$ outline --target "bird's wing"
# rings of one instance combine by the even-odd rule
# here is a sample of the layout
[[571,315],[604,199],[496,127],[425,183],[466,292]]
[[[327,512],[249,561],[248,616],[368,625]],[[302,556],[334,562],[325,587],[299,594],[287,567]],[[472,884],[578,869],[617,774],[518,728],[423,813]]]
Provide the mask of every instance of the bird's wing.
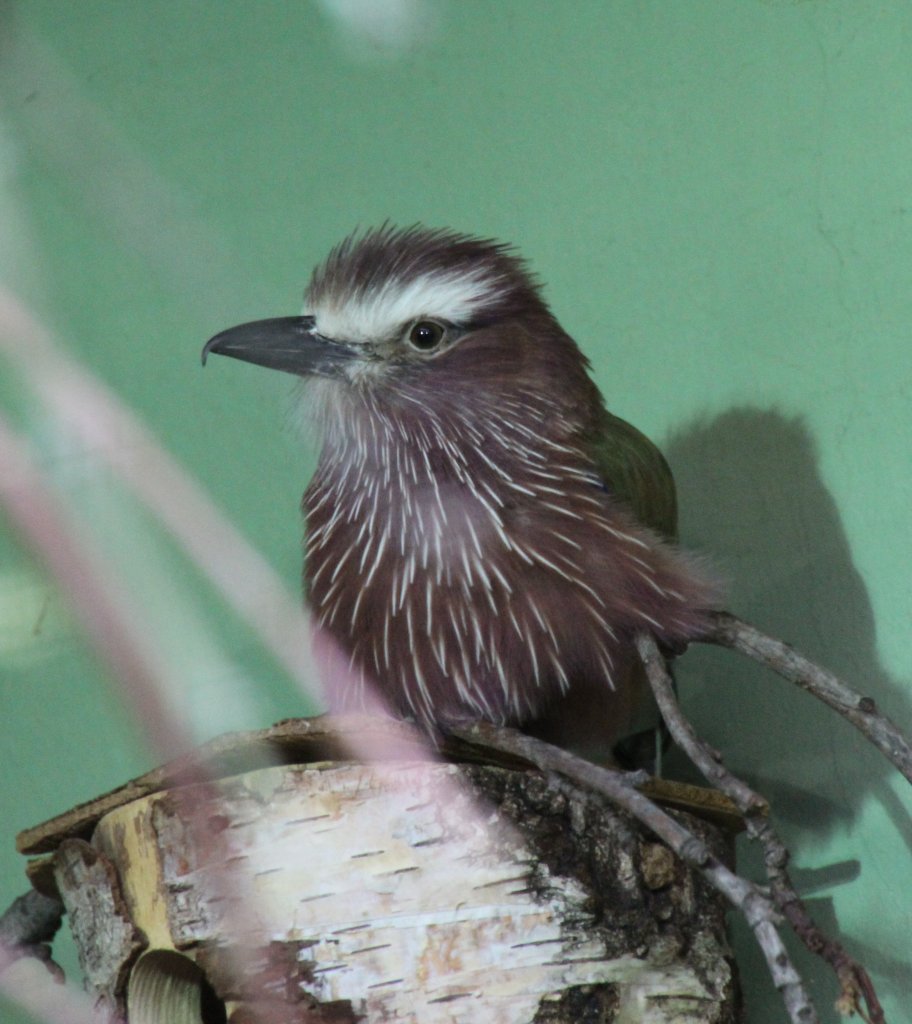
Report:
[[[591,432],[588,448],[601,482],[609,492],[629,507],[637,521],[669,541],[677,541],[677,505],[675,484],[669,465],[660,451],[644,434],[624,420],[603,409],[598,418],[597,428]],[[632,767],[643,767],[660,774],[659,751],[667,746],[666,733],[641,664],[630,665],[627,687],[639,696],[634,699],[634,715],[628,727],[628,734],[615,745],[613,755],[620,763]]]
[[642,433],[626,421],[604,410],[601,416],[596,430],[592,432],[589,450],[601,480],[609,491],[627,504],[638,521],[668,540],[677,540],[677,504],[674,480],[669,466],[659,449]]

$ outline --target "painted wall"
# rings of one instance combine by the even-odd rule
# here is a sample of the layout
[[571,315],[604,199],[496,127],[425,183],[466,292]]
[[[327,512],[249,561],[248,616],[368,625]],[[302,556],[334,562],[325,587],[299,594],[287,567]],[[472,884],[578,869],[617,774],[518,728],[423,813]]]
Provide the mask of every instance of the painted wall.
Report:
[[[309,267],[355,225],[421,221],[513,240],[531,260],[560,319],[588,353],[611,408],[663,443],[680,483],[684,541],[707,554],[730,581],[731,607],[845,675],[902,721],[912,724],[910,618],[912,218],[912,5],[881,0],[668,0],[308,2],[30,0],[5,6],[0,24],[0,272],[83,363],[119,392],[296,589],[300,562],[297,503],[315,454],[289,423],[289,386],[283,378],[224,360],[201,372],[198,349],[214,330],[257,316],[296,313]],[[844,726],[800,695],[724,653],[693,652],[680,670],[685,702],[702,732],[771,797],[813,909],[870,968],[895,1022],[912,1002],[908,955],[912,910],[909,790]],[[150,766],[156,757],[84,643],[52,585],[8,530],[0,534],[0,904],[24,888],[13,834]],[[199,737],[307,711],[293,687],[121,487],[47,421],[8,364],[0,370],[3,409],[30,437],[80,523],[128,580],[183,695],[183,712]],[[754,1023],[783,1017],[749,941],[738,937]],[[830,1022],[828,975],[798,954]],[[370,24],[347,21],[360,6]]]

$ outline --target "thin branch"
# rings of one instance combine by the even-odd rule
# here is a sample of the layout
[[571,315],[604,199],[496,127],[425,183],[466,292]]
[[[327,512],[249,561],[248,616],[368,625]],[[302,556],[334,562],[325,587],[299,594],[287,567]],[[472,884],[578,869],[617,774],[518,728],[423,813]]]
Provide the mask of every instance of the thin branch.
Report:
[[25,957],[33,957],[45,964],[55,980],[62,982],[64,978],[63,971],[52,959],[50,944],[61,924],[64,908],[60,900],[41,894],[33,889],[16,899],[0,916],[0,971],[16,960]]
[[466,742],[523,758],[546,774],[556,773],[578,786],[601,794],[632,815],[663,841],[682,859],[695,868],[744,915],[765,957],[776,988],[781,994],[792,1024],[819,1024],[819,1018],[801,979],[791,961],[776,927],[777,913],[773,903],[758,886],[733,872],[714,855],[704,842],[634,787],[643,780],[642,773],[627,773],[593,764],[573,754],[515,730],[479,722],[449,729],[450,734]]
[[815,664],[782,641],[769,636],[730,613],[720,611],[713,616],[713,625],[701,641],[736,650],[771,669],[779,675],[815,696],[849,721],[875,746],[883,753],[908,781],[912,782],[912,745],[903,733],[888,717],[878,710],[874,700],[855,691],[832,673]]
[[[666,664],[652,636],[641,633],[636,639],[636,645],[662,716],[675,742],[699,769],[707,780],[735,803],[744,817],[748,835],[761,845],[771,893],[778,909],[808,949],[822,958],[833,970],[841,987],[837,1004],[843,1013],[857,1013],[870,1024],[885,1024],[885,1017],[872,983],[865,969],[850,956],[839,943],[831,939],[817,926],[794,887],[788,872],[790,853],[771,823],[767,801],[725,767],[720,754],[699,738],[680,708]],[[867,1005],[867,1014],[862,1008],[862,999]]]

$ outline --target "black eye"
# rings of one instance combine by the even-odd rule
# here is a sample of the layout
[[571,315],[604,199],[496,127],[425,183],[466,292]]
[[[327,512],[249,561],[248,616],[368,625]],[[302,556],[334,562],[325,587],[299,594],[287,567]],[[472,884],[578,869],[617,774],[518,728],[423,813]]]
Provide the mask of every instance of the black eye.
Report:
[[443,340],[446,333],[445,327],[434,321],[427,320],[416,322],[411,328],[408,334],[408,340],[415,349],[425,352],[430,352],[439,346]]

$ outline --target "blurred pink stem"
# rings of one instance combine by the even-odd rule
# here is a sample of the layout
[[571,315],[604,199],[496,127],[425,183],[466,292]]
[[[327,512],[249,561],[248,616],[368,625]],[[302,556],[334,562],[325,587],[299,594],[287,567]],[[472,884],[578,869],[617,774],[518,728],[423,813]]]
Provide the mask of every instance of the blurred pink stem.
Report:
[[48,975],[42,964],[38,965],[36,960],[27,971],[19,967],[6,973],[2,971],[3,965],[0,961],[0,994],[8,998],[37,1020],[45,1021],[49,1024],[107,1024],[103,1016],[94,1009],[91,998],[73,984],[48,984]]
[[16,530],[41,561],[67,597],[72,610],[96,651],[102,656],[114,678],[125,687],[134,712],[157,750],[173,757],[189,746],[162,696],[167,691],[162,668],[149,637],[141,632],[141,615],[132,606],[130,595],[113,581],[65,517],[57,498],[32,460],[25,441],[18,436],[4,417],[0,414],[0,501]]
[[[226,519],[218,507],[106,387],[58,348],[36,319],[11,292],[0,287],[0,352],[7,356],[65,430],[103,460],[157,518],[243,622],[247,622],[305,695],[319,705],[323,702],[310,653],[310,620],[297,600],[291,597],[277,573]],[[346,690],[351,669],[340,651],[327,658],[328,638],[324,638],[323,675],[336,689]],[[372,713],[383,713],[386,704],[376,691],[365,696]],[[371,761],[371,751],[352,751],[355,755]],[[50,536],[32,538],[39,545]],[[28,518],[28,508],[21,508],[22,517]]]
[[234,610],[257,631],[266,646],[309,696],[319,702],[307,653],[307,627],[303,610],[288,594],[277,574],[226,519],[205,493],[108,389],[59,349],[36,320],[10,292],[0,288],[0,350],[13,362],[49,411],[92,452],[100,456],[156,516]]

